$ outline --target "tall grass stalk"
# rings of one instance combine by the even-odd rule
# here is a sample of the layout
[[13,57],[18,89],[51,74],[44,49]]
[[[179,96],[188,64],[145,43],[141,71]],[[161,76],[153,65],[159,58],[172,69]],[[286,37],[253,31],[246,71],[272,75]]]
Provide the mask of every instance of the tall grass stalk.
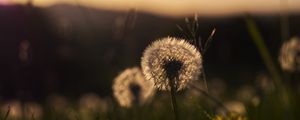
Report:
[[[211,33],[209,37],[208,38],[205,43],[204,48],[202,48],[202,50],[201,54],[203,58],[202,61],[202,63],[204,63],[204,56],[210,45],[213,37],[216,31],[216,28],[214,28]],[[204,68],[204,64],[202,64],[201,70],[202,72],[202,77],[203,79],[206,92],[208,93],[208,87],[206,77],[205,69]],[[199,43],[201,43],[200,41]],[[199,46],[201,46],[200,44]]]
[[284,41],[288,39],[289,39],[289,23],[288,12],[286,12],[288,7],[288,1],[286,0],[280,0],[281,9],[280,12],[281,10],[280,15],[280,19],[281,35],[281,40]]
[[274,61],[273,61],[269,51],[268,50],[264,42],[264,40],[261,35],[256,25],[256,24],[252,18],[248,15],[247,15],[245,20],[248,31],[249,32],[251,36],[253,41],[258,49],[261,56],[262,57],[265,64],[273,79],[273,81],[277,90],[278,90],[282,89],[282,79],[279,71],[275,65]]
[[290,97],[288,93],[288,89],[283,85],[282,77],[280,73],[278,68],[275,66],[275,62],[273,61],[269,51],[268,50],[260,33],[253,19],[248,15],[247,14],[245,21],[246,19],[246,24],[249,32],[252,37],[252,39],[259,51],[259,52],[263,59],[265,64],[266,64],[267,68],[271,75],[273,79],[273,81],[275,85],[276,90],[278,94],[278,98],[279,98],[281,103],[282,103],[283,110],[286,115],[287,119],[291,117],[292,110],[289,108],[291,107],[290,104],[291,104]]
[[[182,32],[183,36],[187,38],[188,40],[192,40],[192,43],[197,47],[200,52],[203,58],[212,41],[214,35],[216,31],[216,28],[213,29],[210,35],[206,40],[202,40],[200,36],[199,29],[199,21],[198,16],[196,13],[194,16],[194,19],[190,20],[187,18],[185,18],[185,22],[186,24],[185,29],[186,27],[186,31],[183,29],[185,28],[178,25],[177,24],[177,28]],[[205,71],[204,66],[202,66],[201,70],[202,72],[202,79],[204,83],[204,85],[206,92],[208,92],[208,88]],[[204,60],[202,58],[202,65],[204,62]]]

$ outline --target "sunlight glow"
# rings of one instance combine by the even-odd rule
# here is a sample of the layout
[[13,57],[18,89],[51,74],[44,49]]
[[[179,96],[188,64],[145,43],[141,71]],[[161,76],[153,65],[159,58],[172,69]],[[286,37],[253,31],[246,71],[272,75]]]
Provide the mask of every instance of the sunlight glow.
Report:
[[[78,3],[82,6],[94,8],[121,11],[130,9],[134,8],[140,11],[153,13],[155,14],[173,16],[180,16],[198,13],[200,15],[216,16],[217,15],[230,15],[246,13],[265,14],[275,14],[279,13],[281,9],[280,6],[280,0],[242,0],[244,1],[238,0],[213,0],[215,1],[207,0],[201,0],[197,1],[193,0],[150,0],[152,1],[146,0],[33,0],[33,4],[36,6],[45,7],[57,4],[69,4],[76,5],[78,1]],[[289,0],[288,6],[286,10],[290,12],[300,12],[300,0]],[[26,4],[27,0],[10,0],[10,3],[21,4]]]

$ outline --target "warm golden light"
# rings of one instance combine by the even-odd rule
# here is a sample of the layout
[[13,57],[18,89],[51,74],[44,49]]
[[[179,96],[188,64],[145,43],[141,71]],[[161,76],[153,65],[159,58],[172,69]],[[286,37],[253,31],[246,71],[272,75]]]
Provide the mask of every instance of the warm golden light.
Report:
[[[116,10],[118,11],[132,9],[136,9],[139,11],[148,12],[161,15],[176,16],[181,16],[193,14],[197,13],[200,15],[214,16],[219,15],[230,15],[246,13],[267,14],[277,14],[282,10],[280,0],[242,0],[244,1],[238,0],[217,0],[213,1],[209,0],[197,0],[199,1],[191,0],[150,0],[152,1],[146,0],[34,0],[33,3],[35,6],[44,7],[50,6],[56,4],[77,4],[76,1],[82,6],[100,9]],[[288,6],[285,10],[292,12],[300,12],[300,0],[288,0]],[[9,4],[26,4],[29,0],[10,0]],[[1,4],[6,2],[0,2]]]

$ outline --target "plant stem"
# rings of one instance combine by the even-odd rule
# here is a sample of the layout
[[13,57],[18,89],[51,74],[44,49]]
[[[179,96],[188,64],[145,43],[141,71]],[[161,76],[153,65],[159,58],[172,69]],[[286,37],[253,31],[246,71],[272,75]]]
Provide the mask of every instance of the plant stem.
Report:
[[208,87],[206,77],[204,66],[203,65],[201,69],[202,73],[203,80],[204,82],[205,90],[208,94]]
[[171,89],[170,96],[171,94],[171,99],[172,107],[174,115],[174,119],[177,120],[180,118],[177,116],[179,116],[177,106],[176,96],[174,95],[176,95],[176,91],[175,84],[174,85],[175,80],[169,80],[169,84]]
[[[214,35],[216,31],[216,28],[214,28],[211,33],[209,37],[208,38],[205,43],[204,48],[201,48],[202,53],[201,53],[203,58],[207,50],[208,49]],[[202,68],[201,66],[202,75],[205,87],[206,92],[208,93],[208,87],[206,77],[204,66],[204,59],[203,59],[202,60]],[[201,41],[200,42],[201,44]]]
[[286,11],[288,7],[288,1],[286,0],[280,0],[280,9],[281,7],[280,14],[280,20],[281,34],[281,38],[282,42],[288,39],[289,37],[289,19],[288,12],[286,12]]
[[[273,61],[269,51],[268,50],[260,33],[258,29],[254,20],[248,15],[245,20],[246,20],[246,24],[249,32],[252,37],[255,44],[259,51],[259,52],[263,59],[266,66],[272,77],[276,88],[275,90],[277,91],[279,99],[281,99],[282,104],[284,112],[284,113],[289,114],[291,113],[292,112],[290,108],[290,98],[287,92],[287,88],[283,85],[282,77],[278,69],[275,65],[275,62]],[[282,32],[283,38],[285,33],[285,32]],[[282,24],[284,25],[288,25],[287,22],[286,24]],[[285,29],[281,29],[284,31],[285,31]],[[286,32],[287,34],[288,32],[288,31]],[[289,116],[291,115],[287,115]]]
[[280,73],[278,69],[276,67],[274,61],[273,61],[269,51],[268,50],[260,33],[256,25],[256,24],[253,19],[249,16],[247,16],[245,20],[246,20],[246,24],[249,32],[252,38],[253,38],[253,42],[254,42],[256,46],[259,51],[259,52],[263,59],[265,64],[271,75],[273,77],[274,83],[277,89],[282,89],[282,83]]

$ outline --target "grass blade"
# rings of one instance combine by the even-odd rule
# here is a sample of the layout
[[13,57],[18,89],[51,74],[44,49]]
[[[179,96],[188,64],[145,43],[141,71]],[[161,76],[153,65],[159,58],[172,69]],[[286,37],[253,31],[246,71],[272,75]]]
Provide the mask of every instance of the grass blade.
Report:
[[256,46],[259,51],[260,54],[266,66],[272,77],[274,81],[274,83],[276,87],[276,89],[279,89],[279,87],[282,87],[282,79],[279,71],[275,65],[274,61],[273,61],[269,51],[268,50],[260,33],[256,25],[256,24],[252,18],[249,15],[245,17],[247,18],[245,19],[248,31],[250,34],[252,38],[252,39]]

